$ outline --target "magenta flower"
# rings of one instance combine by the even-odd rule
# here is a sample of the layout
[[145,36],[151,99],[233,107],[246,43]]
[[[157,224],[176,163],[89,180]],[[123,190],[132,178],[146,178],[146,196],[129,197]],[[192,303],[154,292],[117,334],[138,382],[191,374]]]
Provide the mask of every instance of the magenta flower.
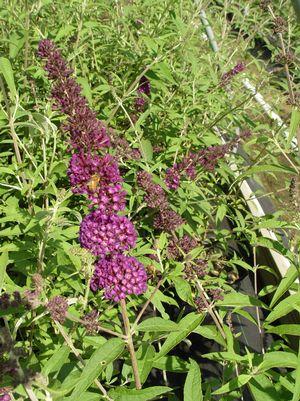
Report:
[[93,291],[100,289],[104,289],[105,293],[105,298],[117,302],[131,294],[139,295],[146,291],[147,287],[147,275],[143,265],[134,257],[118,254],[109,257],[101,259],[96,263],[96,267],[91,282],[91,287]]
[[172,168],[167,169],[166,174],[165,182],[167,186],[170,190],[177,190],[180,184],[180,172],[176,163]]
[[140,78],[139,86],[137,90],[139,93],[143,93],[147,95],[148,96],[150,96],[151,91],[151,87],[149,79],[145,76],[142,76],[141,80]]
[[79,194],[86,194],[93,204],[97,206],[104,213],[115,213],[119,211],[124,210],[126,193],[122,188],[121,184],[123,180],[120,174],[118,166],[113,156],[108,154],[102,157],[87,153],[80,152],[72,155],[69,166],[68,173],[73,192]]
[[80,227],[79,239],[82,247],[83,247],[91,251],[96,256],[104,257],[109,254],[122,252],[134,247],[137,239],[137,234],[133,225],[129,219],[124,216],[114,215],[107,215],[102,213],[101,210],[97,209],[86,216],[82,221]]
[[246,66],[244,62],[239,62],[230,70],[222,75],[221,82],[221,86],[223,86],[227,85],[231,81],[234,76],[245,70]]

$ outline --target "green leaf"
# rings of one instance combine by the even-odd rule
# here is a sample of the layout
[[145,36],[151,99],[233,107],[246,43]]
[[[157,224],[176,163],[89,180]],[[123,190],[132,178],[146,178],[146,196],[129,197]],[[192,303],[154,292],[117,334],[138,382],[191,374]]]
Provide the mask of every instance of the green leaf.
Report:
[[157,386],[155,387],[149,387],[141,390],[131,389],[127,389],[123,387],[120,387],[109,391],[109,396],[115,401],[148,401],[152,400],[158,396],[167,393],[173,390],[169,387]]
[[250,168],[244,173],[240,175],[239,174],[238,180],[241,180],[248,176],[250,176],[258,173],[277,172],[285,173],[290,174],[297,174],[297,172],[293,168],[282,165],[276,165],[269,164],[265,165],[262,165],[254,166]]
[[273,333],[279,335],[289,335],[300,336],[300,328],[299,324],[285,324],[274,327],[267,327],[266,329],[268,333]]
[[223,204],[222,204],[218,207],[216,215],[216,222],[217,224],[221,223],[226,215],[227,209],[227,205]]
[[257,369],[259,373],[262,373],[270,369],[283,367],[284,368],[291,368],[296,369],[298,364],[298,359],[297,357],[294,353],[281,351],[272,351],[274,352],[269,352],[264,355],[262,363],[259,365]]
[[253,377],[251,379],[248,383],[248,387],[254,400],[255,401],[282,401],[282,399],[277,391],[274,386],[274,383],[267,377],[263,374],[259,374],[261,375],[256,375]]
[[149,345],[148,343],[142,343],[142,344],[136,353],[139,374],[142,385],[146,380],[153,366],[153,362],[155,355],[155,349],[153,345]]
[[77,80],[77,82],[81,85],[82,89],[82,93],[86,98],[87,99],[90,106],[92,105],[92,92],[89,83],[87,79],[82,77],[78,77]]
[[158,317],[152,317],[154,318],[150,318],[143,321],[137,326],[137,330],[140,331],[145,332],[149,332],[154,331],[152,332],[167,331],[178,331],[179,329],[178,324],[172,321],[163,319],[164,318]]
[[273,307],[280,298],[288,291],[290,287],[295,281],[298,276],[298,272],[296,267],[292,264],[287,271],[285,277],[281,280],[275,293],[271,301],[270,306],[271,307]]
[[269,238],[264,237],[260,237],[256,239],[255,244],[252,244],[252,245],[265,247],[273,250],[288,258],[292,263],[294,258],[294,257],[293,253],[289,250],[280,242]]
[[17,93],[14,80],[14,76],[12,68],[10,61],[6,58],[2,57],[0,57],[0,71],[3,75],[10,92],[12,97],[15,98],[17,94]]
[[174,283],[176,291],[178,295],[182,300],[186,302],[191,301],[192,303],[192,291],[191,286],[188,281],[184,280],[183,278],[177,277],[172,280]]
[[0,293],[1,291],[3,286],[5,274],[6,274],[6,268],[9,262],[8,253],[9,252],[3,252],[0,257]]
[[162,346],[155,360],[157,360],[161,357],[164,356],[171,350],[191,333],[200,323],[204,317],[201,315],[194,313],[190,313],[181,320],[178,324],[179,332],[174,332],[169,335]]
[[15,58],[24,45],[25,41],[25,37],[23,36],[20,37],[16,32],[14,32],[10,35],[9,42],[9,58],[11,59]]
[[193,331],[193,332],[198,334],[202,336],[211,340],[215,341],[221,345],[225,347],[226,345],[226,343],[216,326],[212,325],[207,325],[201,326],[203,325],[199,326]]
[[296,14],[298,23],[300,22],[300,1],[298,0],[291,0],[294,8],[295,14]]
[[147,139],[142,139],[140,145],[141,152],[143,157],[146,161],[151,161],[153,158],[153,150],[151,142]]
[[175,84],[175,82],[173,78],[172,73],[167,63],[165,62],[159,62],[161,63],[157,63],[155,67],[153,69],[157,71],[155,72],[158,72],[163,81],[166,80],[172,83],[173,84]]
[[202,401],[203,399],[201,380],[201,374],[199,366],[197,362],[193,360],[190,360],[191,364],[191,366],[186,379],[184,387],[184,401]]
[[266,322],[269,324],[293,311],[295,308],[300,306],[300,293],[295,294],[291,295],[283,300],[277,305],[276,306],[266,318]]
[[252,377],[251,375],[243,374],[240,375],[231,380],[220,388],[212,393],[213,395],[217,395],[226,393],[234,390],[238,388],[240,388],[248,382]]
[[257,306],[262,307],[266,309],[268,309],[268,308],[264,303],[257,299],[253,297],[249,296],[245,294],[234,292],[229,293],[224,295],[224,299],[217,302],[218,307],[219,306],[237,306],[241,307],[252,306]]
[[109,340],[103,345],[93,353],[83,370],[81,374],[77,384],[74,389],[71,395],[68,399],[68,401],[76,401],[80,400],[81,394],[85,392],[93,382],[100,374],[104,370],[108,364],[117,359],[122,352],[124,348],[124,341],[118,338],[114,338]]
[[292,401],[299,401],[300,397],[300,343],[299,341],[298,360],[296,371],[295,385],[294,388]]
[[75,28],[73,26],[67,25],[63,25],[59,30],[54,40],[56,42],[58,42],[63,38],[69,35]]
[[171,372],[184,373],[189,371],[190,365],[188,362],[183,360],[176,356],[164,356],[153,362],[153,367],[154,367],[158,369],[167,371]]
[[292,141],[296,134],[300,123],[300,111],[297,109],[293,109],[292,111],[290,125],[289,130],[289,134],[287,140],[287,144],[288,148],[290,146]]
[[61,367],[66,361],[70,353],[70,348],[66,345],[62,345],[60,348],[56,349],[51,358],[47,361],[42,370],[42,374],[46,376],[47,376],[52,372],[58,372]]

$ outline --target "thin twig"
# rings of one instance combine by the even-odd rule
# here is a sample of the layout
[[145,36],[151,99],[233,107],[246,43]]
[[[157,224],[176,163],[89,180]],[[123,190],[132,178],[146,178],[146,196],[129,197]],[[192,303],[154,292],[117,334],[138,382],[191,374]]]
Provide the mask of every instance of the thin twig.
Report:
[[158,282],[156,286],[152,292],[150,296],[142,308],[137,317],[135,321],[132,326],[131,332],[133,332],[135,327],[136,327],[143,315],[149,304],[150,304],[159,288],[162,284],[164,282],[165,278],[161,278]]
[[[113,331],[105,328],[101,326],[98,326],[99,331],[101,331],[114,336],[124,339],[128,338],[124,335]],[[68,312],[66,316],[69,319],[75,322],[80,323],[84,325],[85,324],[84,320],[80,319]]]
[[219,331],[223,338],[224,339],[226,339],[226,335],[224,330],[222,326],[222,322],[221,319],[216,311],[214,311],[212,305],[210,304],[209,303],[207,299],[208,297],[201,283],[197,280],[196,281],[196,286],[199,292],[199,295],[203,301],[208,312],[214,321]]
[[[10,105],[9,102],[4,83],[1,76],[0,77],[0,86],[6,108],[7,115],[9,126],[10,131],[9,132],[11,137],[12,137],[14,149],[18,165],[21,166],[22,164],[22,159],[20,151],[18,144],[18,140],[17,135],[15,131],[14,125],[10,109]],[[25,173],[21,173],[21,177],[24,185],[25,183],[26,185],[26,180],[24,174]]]
[[26,383],[25,385],[24,383],[24,387],[31,401],[38,401],[38,399],[34,393],[30,385]]
[[[277,34],[279,39],[280,45],[282,51],[283,57],[284,55],[285,61],[284,66],[286,75],[289,93],[292,102],[293,104],[295,99],[292,85],[292,81],[290,76],[288,64],[286,60],[286,51],[284,43],[283,36],[281,32],[278,32]],[[268,8],[272,17],[275,22],[276,18],[271,6],[269,4]]]
[[[77,350],[74,346],[72,341],[71,339],[65,331],[63,327],[59,322],[55,321],[54,321],[60,333],[64,339],[66,343],[77,358],[82,366],[81,365],[82,369],[85,365],[85,362]],[[100,382],[96,379],[93,381],[100,390],[105,398],[109,401],[114,401],[114,400],[110,398],[107,392]]]
[[122,316],[123,318],[125,333],[127,337],[127,344],[131,359],[132,366],[134,377],[136,389],[141,389],[142,385],[141,384],[136,356],[133,343],[130,325],[127,312],[126,303],[124,299],[123,298],[120,302]]
[[[253,262],[254,282],[254,289],[255,295],[257,298],[258,294],[257,277],[257,270],[258,266],[257,265],[256,250],[256,246],[254,246],[253,249]],[[260,318],[259,312],[259,308],[260,307],[256,306],[256,315],[258,327],[259,335],[260,335],[261,347],[262,352],[264,355],[265,351],[263,341],[263,335]]]

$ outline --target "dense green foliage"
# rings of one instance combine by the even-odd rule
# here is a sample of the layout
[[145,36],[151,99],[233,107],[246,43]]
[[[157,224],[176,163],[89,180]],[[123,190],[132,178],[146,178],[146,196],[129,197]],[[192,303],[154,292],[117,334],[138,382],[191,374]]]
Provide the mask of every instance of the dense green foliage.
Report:
[[[299,154],[295,146],[300,121],[298,84],[299,30],[290,1],[279,1],[271,11],[289,21],[281,36],[292,54],[288,67],[294,91],[294,104],[286,104],[289,90],[279,43],[270,10],[260,8],[259,2],[170,0],[104,0],[98,1],[4,0],[1,5],[0,112],[1,155],[0,164],[0,316],[0,367],[16,358],[18,367],[13,381],[10,374],[0,374],[0,387],[7,387],[14,400],[148,401],[153,399],[194,401],[199,400],[239,401],[248,390],[255,401],[300,400],[300,367],[298,350],[300,294],[297,279],[299,275]],[[102,290],[95,293],[90,290],[94,257],[79,246],[78,233],[81,220],[89,211],[85,198],[72,193],[67,175],[70,157],[68,138],[60,129],[65,117],[53,109],[49,82],[41,61],[35,54],[42,38],[52,39],[70,64],[90,106],[111,131],[113,137],[127,139],[130,148],[139,150],[141,158],[118,156],[127,195],[126,213],[138,231],[137,247],[129,253],[145,265],[148,272],[148,291],[142,295],[126,297],[127,309],[142,388],[136,390],[131,355],[127,350],[120,305],[104,298]],[[183,179],[175,192],[165,185],[166,171],[190,153],[237,140],[238,134],[251,130],[251,136],[240,143],[240,153],[232,149],[209,171],[199,164],[196,179]],[[186,222],[172,234],[153,228],[153,211],[145,204],[144,193],[137,184],[137,171],[149,171],[165,191],[172,209]],[[251,177],[265,184],[276,203],[276,212],[259,217],[253,215],[241,191],[242,181]],[[281,127],[269,118],[241,81],[248,77],[285,121]],[[188,234],[198,242],[194,249],[174,260],[168,251],[169,244]],[[47,303],[57,295],[65,297],[69,304],[66,320],[60,323],[49,314]],[[139,82],[144,75],[150,80],[151,92],[144,110],[137,112],[134,106]],[[204,9],[220,49],[216,54],[211,49],[199,15]],[[262,257],[268,250],[283,256],[290,266],[282,276],[271,260]],[[97,333],[88,331],[83,317],[95,309],[99,312]],[[222,76],[242,60],[246,65],[245,70],[233,77],[228,84],[222,86]],[[248,341],[239,319],[259,338],[256,350]],[[205,275],[189,277],[188,270],[200,261],[206,265]],[[240,290],[239,284],[247,275],[255,290]],[[215,374],[208,374],[203,364],[209,362],[217,369]],[[196,348],[208,339],[212,349]],[[11,305],[4,307],[4,295],[10,294]],[[265,238],[266,230],[273,230],[274,239]],[[138,313],[150,298],[142,318]],[[15,291],[21,294],[22,301],[12,298]],[[262,49],[270,55],[263,60]]]

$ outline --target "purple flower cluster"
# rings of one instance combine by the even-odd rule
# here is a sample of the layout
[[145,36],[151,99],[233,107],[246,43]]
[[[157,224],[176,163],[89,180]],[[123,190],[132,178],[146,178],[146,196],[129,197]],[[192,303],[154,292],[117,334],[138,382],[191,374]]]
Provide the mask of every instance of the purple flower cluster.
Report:
[[97,209],[86,216],[81,223],[79,237],[81,245],[85,248],[90,250],[95,255],[103,258],[109,254],[112,254],[122,252],[134,247],[136,242],[137,234],[133,225],[127,217],[113,214],[109,215],[101,213],[101,210]]
[[177,164],[173,164],[175,165],[171,168],[167,169],[166,174],[165,182],[167,186],[170,190],[175,190],[179,187],[180,183],[180,172],[179,172]]
[[140,93],[143,93],[147,95],[148,96],[150,96],[151,91],[151,87],[150,82],[146,76],[142,76],[141,80],[140,78],[139,86],[137,91]]
[[155,228],[165,231],[170,232],[175,230],[184,223],[184,221],[181,216],[171,209],[170,209],[167,197],[165,192],[162,187],[158,184],[154,184],[151,174],[145,171],[137,172],[137,182],[139,187],[143,189],[146,193],[144,200],[148,207],[155,209],[159,209],[158,214],[154,217],[154,221],[153,223]]
[[183,158],[181,162],[174,164],[172,168],[167,169],[165,178],[165,182],[169,189],[176,190],[179,186],[181,177],[185,176],[192,180],[196,179],[197,173],[197,169],[201,166],[204,170],[213,172],[219,160],[225,157],[225,155],[231,151],[242,140],[247,138],[251,135],[251,131],[245,130],[240,133],[236,138],[223,145],[216,145],[207,147],[196,152],[190,152]]
[[86,154],[82,152],[72,154],[68,171],[68,175],[73,192],[77,194],[86,194],[91,201],[93,205],[98,206],[99,210],[105,213],[115,213],[125,209],[125,201],[126,193],[122,188],[122,184],[123,180],[120,174],[118,166],[113,156],[107,154],[102,157],[96,154]]
[[97,119],[96,115],[89,107],[86,98],[81,95],[81,88],[71,76],[73,72],[67,65],[60,52],[51,40],[47,39],[40,41],[37,55],[46,61],[45,69],[48,73],[49,79],[55,82],[52,91],[52,97],[54,101],[54,107],[69,117],[63,126],[63,130],[70,133],[71,147],[74,149],[82,149],[95,150],[109,146],[110,141],[103,123]]
[[205,277],[206,274],[208,274],[208,264],[206,260],[202,259],[197,259],[192,263],[188,263],[185,268],[185,275],[188,280],[192,280],[196,278],[201,278]]
[[98,322],[99,312],[96,310],[92,310],[92,311],[86,314],[82,319],[84,327],[86,328],[87,333],[92,334],[94,334],[98,332],[100,328],[100,326]]
[[168,232],[170,232],[174,231],[183,224],[185,223],[184,219],[181,216],[171,209],[164,209],[166,210],[162,210],[155,216],[154,220],[154,224],[153,222],[155,228],[158,229]]
[[137,173],[137,180],[138,186],[146,192],[144,199],[148,207],[155,209],[155,208],[164,209],[168,208],[168,201],[164,190],[159,184],[155,184],[151,174],[145,171],[141,171]]
[[223,86],[227,85],[231,81],[233,77],[245,70],[246,66],[244,62],[239,62],[230,70],[222,75],[221,82],[221,86]]
[[197,240],[191,237],[187,234],[186,234],[180,239],[172,239],[169,243],[168,247],[167,248],[167,252],[169,257],[175,260],[178,260],[188,253],[198,245]]
[[10,308],[17,308],[23,306],[27,306],[27,303],[25,299],[23,299],[18,291],[16,291],[11,294],[4,292],[0,297],[0,310],[6,310]]
[[[11,401],[11,398],[9,394],[7,393],[3,393],[5,394],[1,394],[0,397],[0,401]],[[0,390],[1,392],[1,388]]]
[[64,323],[66,316],[68,308],[68,304],[66,298],[62,296],[54,296],[47,304],[47,308],[52,318],[60,323]]
[[138,148],[131,148],[129,142],[124,138],[119,137],[115,132],[115,131],[111,129],[110,131],[111,143],[112,146],[115,150],[115,154],[118,159],[125,158],[123,159],[130,160],[138,160],[141,158],[141,154]]
[[[100,155],[96,152],[110,145],[110,140],[105,127],[103,123],[97,119],[96,114],[89,108],[86,98],[81,95],[81,88],[71,76],[73,72],[67,65],[60,52],[50,40],[42,40],[39,45],[38,55],[46,61],[45,69],[48,73],[48,77],[54,82],[52,93],[54,108],[69,116],[63,126],[63,130],[70,133],[71,147],[74,152],[71,158],[68,173],[73,192],[77,194],[85,194],[96,209],[91,211],[82,221],[80,228],[79,238],[81,246],[91,251],[94,255],[99,257],[92,280],[92,290],[104,289],[106,298],[117,301],[124,298],[129,294],[140,294],[146,290],[147,275],[143,266],[136,259],[121,254],[135,246],[137,235],[133,225],[127,217],[118,215],[119,212],[125,209],[125,201],[126,193],[122,186],[123,182],[116,159],[109,154]],[[67,305],[63,297],[54,297],[47,305],[52,317],[63,322]],[[150,83],[146,77],[142,77],[138,91],[139,95],[150,95]],[[124,141],[120,139],[115,141],[119,147],[124,147]],[[126,142],[126,150],[129,151],[129,146]]]
[[144,96],[150,96],[151,91],[151,87],[150,82],[146,76],[142,76],[139,82],[139,86],[137,90],[138,95],[135,100],[135,110],[138,112],[143,112],[147,103],[147,98]]
[[[25,367],[21,368],[20,364],[19,359],[26,356],[26,350],[22,347],[16,346],[15,342],[11,336],[10,331],[5,327],[0,327],[0,383],[4,383],[7,379],[11,383],[12,387],[16,387],[20,384],[26,383],[31,379],[33,375],[31,371],[25,369]],[[8,400],[10,399],[7,393],[13,389],[10,387],[4,388],[0,388],[0,393],[4,400]]]
[[125,298],[129,294],[134,294],[139,295],[146,291],[147,287],[146,283],[147,277],[144,267],[136,258],[120,254],[116,254],[99,260],[96,265],[95,273],[92,279],[91,287],[94,291],[100,288],[105,288],[105,296],[107,299],[111,299],[117,302],[118,301]]

